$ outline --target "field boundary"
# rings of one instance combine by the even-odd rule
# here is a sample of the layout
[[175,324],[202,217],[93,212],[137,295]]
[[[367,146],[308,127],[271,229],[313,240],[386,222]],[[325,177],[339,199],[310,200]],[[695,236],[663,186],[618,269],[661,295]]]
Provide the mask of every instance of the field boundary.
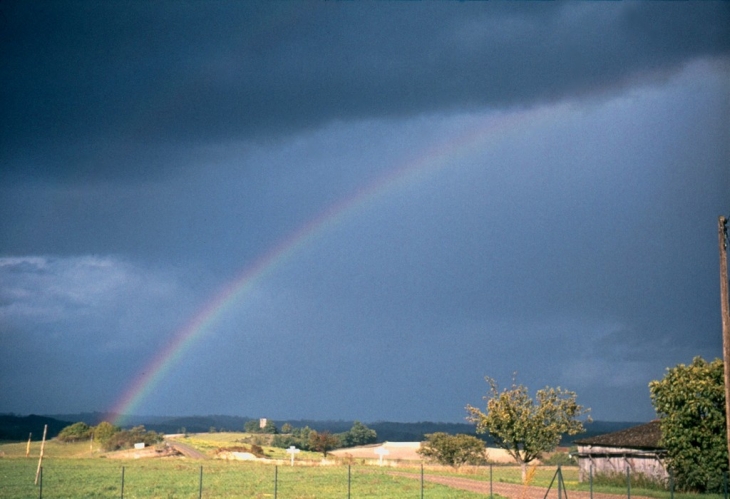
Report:
[[[459,477],[424,474],[422,479],[427,482],[439,484],[458,489],[487,495],[491,493],[511,499],[544,499],[548,491],[547,487],[529,486],[500,482],[492,482]],[[626,495],[622,494],[592,493],[584,491],[569,491],[565,495],[571,499],[626,499]],[[389,472],[390,475],[420,480],[422,476],[418,474],[403,472]],[[558,490],[555,488],[550,491],[548,498],[558,498]],[[648,497],[631,495],[632,499],[652,499]]]

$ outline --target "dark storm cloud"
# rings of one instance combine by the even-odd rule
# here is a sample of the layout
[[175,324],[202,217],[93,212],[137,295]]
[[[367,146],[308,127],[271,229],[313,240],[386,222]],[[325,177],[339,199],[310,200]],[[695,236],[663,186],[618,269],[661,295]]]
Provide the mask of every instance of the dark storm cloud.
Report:
[[[465,403],[480,403],[486,374],[508,385],[515,370],[530,388],[559,384],[578,391],[597,418],[653,418],[646,386],[669,366],[720,353],[716,218],[728,208],[730,9],[726,3],[190,2],[87,2],[0,2],[0,214],[0,347],[17,355],[0,368],[3,410],[55,412],[108,409],[159,352],[243,273],[262,268],[246,290],[208,325],[139,410],[152,414],[185,414],[193,410],[258,416],[461,421]],[[83,395],[75,393],[89,372],[99,373]],[[20,362],[30,351],[40,359],[31,366]]]
[[724,3],[676,4],[635,3],[611,5],[569,4],[323,3],[277,3],[273,6],[243,2],[197,3],[24,2],[1,5],[0,62],[4,77],[0,86],[0,102],[4,116],[0,130],[0,157],[6,170],[32,176],[50,174],[84,179],[151,175],[191,161],[205,144],[275,136],[340,120],[403,116],[447,110],[525,105],[602,92],[643,79],[666,75],[696,57],[726,55],[730,46],[730,6]]

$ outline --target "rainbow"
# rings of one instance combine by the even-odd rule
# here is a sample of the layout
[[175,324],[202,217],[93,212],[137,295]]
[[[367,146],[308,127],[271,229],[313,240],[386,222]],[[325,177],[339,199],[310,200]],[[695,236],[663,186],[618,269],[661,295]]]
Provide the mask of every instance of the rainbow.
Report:
[[521,123],[534,123],[544,111],[538,110],[508,113],[490,120],[455,140],[426,151],[415,159],[368,184],[350,196],[334,204],[310,221],[299,228],[248,266],[234,279],[225,286],[190,319],[187,324],[175,333],[171,342],[160,351],[129,387],[110,412],[116,425],[122,425],[126,417],[134,412],[191,347],[195,342],[200,340],[216,321],[243,299],[257,284],[309,243],[365,206],[403,186],[416,183],[451,164],[457,159],[498,141],[506,131],[513,130],[515,125]]

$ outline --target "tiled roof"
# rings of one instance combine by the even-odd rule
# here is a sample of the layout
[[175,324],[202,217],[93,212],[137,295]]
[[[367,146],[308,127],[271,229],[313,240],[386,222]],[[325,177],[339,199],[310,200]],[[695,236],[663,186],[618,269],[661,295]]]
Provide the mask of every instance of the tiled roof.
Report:
[[662,449],[660,444],[662,436],[659,419],[649,423],[633,427],[623,430],[594,437],[574,441],[575,444],[583,446],[588,445],[595,446],[614,447],[638,449]]

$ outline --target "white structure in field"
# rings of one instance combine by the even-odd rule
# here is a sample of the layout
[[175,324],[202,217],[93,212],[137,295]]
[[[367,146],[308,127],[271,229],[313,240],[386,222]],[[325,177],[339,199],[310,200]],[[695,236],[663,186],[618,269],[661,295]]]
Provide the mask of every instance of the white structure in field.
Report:
[[379,465],[382,466],[383,464],[383,460],[386,455],[390,454],[389,450],[382,446],[377,448],[376,448],[374,452],[379,455]]
[[591,471],[594,475],[601,474],[624,474],[628,468],[631,473],[638,473],[657,481],[665,481],[670,477],[662,461],[667,451],[660,445],[662,435],[659,420],[619,431],[579,440],[574,442],[578,447],[579,481],[589,480]]
[[289,454],[291,454],[291,466],[295,465],[294,464],[294,459],[296,454],[300,452],[300,450],[296,448],[296,447],[292,445],[285,451]]

